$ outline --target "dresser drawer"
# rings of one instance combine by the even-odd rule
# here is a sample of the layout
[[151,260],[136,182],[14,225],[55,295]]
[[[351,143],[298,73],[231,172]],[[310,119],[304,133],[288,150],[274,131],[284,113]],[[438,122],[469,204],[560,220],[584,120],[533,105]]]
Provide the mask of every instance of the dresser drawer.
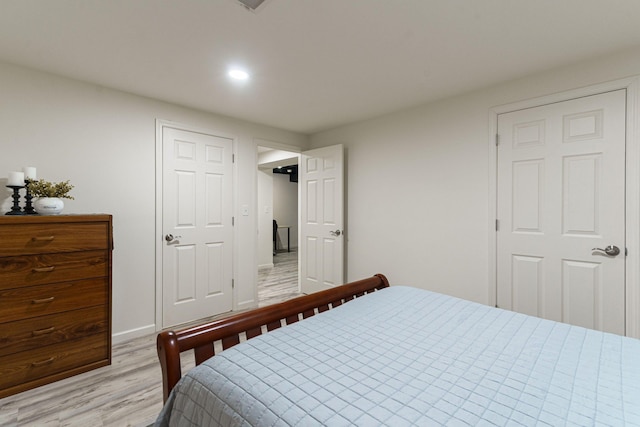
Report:
[[83,252],[33,255],[0,258],[0,290],[49,283],[63,282],[95,277],[103,277],[108,275],[110,270],[108,251],[87,251]]
[[[74,341],[69,341],[40,348],[27,352],[22,352],[0,357],[0,397],[41,384],[70,375],[108,364],[110,360],[108,341],[104,333],[99,335],[93,335]],[[4,390],[13,388],[15,390]],[[66,375],[59,375],[66,372]]]
[[0,290],[0,323],[7,322],[58,313],[71,310],[105,304],[109,297],[108,278],[95,278],[83,280],[3,290]]
[[56,252],[71,252],[85,250],[106,249],[110,246],[109,237],[109,222],[77,223],[60,223],[53,227],[48,224],[4,224],[0,223],[0,256],[8,256]]
[[73,311],[0,324],[0,356],[38,348],[70,340],[74,340],[95,334],[104,334],[108,327],[108,315],[105,305],[101,305]]

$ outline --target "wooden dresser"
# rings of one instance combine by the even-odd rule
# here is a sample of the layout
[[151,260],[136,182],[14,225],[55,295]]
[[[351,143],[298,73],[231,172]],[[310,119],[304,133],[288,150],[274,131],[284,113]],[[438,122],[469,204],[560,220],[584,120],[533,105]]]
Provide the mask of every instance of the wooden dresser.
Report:
[[0,216],[0,398],[83,372],[111,364],[111,274],[112,252],[112,215],[97,214],[93,215],[27,216]]

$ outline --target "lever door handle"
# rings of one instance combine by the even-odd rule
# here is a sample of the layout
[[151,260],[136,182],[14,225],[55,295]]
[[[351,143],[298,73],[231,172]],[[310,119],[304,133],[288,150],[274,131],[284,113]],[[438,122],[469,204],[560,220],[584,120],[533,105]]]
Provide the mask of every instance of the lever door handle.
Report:
[[171,234],[167,234],[165,237],[165,239],[167,242],[171,242],[176,239],[180,239],[182,236],[177,235],[175,236]]
[[592,248],[592,251],[598,251],[603,252],[607,255],[612,256],[616,256],[620,254],[620,250],[617,246],[611,245],[610,245],[603,249],[601,248]]
[[334,231],[330,231],[330,234],[333,236],[340,236],[342,234],[341,230],[336,230]]

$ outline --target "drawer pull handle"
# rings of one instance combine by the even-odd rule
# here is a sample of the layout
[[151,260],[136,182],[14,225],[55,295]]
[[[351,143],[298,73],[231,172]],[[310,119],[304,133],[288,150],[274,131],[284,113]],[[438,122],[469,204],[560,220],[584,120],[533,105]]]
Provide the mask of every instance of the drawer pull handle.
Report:
[[56,298],[52,296],[51,297],[39,299],[36,299],[32,300],[32,304],[39,304],[51,302]]
[[46,365],[51,363],[56,359],[53,357],[51,357],[45,360],[33,362],[31,364],[32,367],[38,367]]
[[54,270],[55,268],[55,266],[49,266],[47,267],[43,267],[33,268],[32,271],[34,273],[50,272]]
[[32,331],[32,334],[34,337],[37,336],[53,333],[55,329],[55,327],[49,327],[49,328],[38,330]]
[[55,236],[41,236],[37,237],[32,237],[32,241],[53,241],[55,238]]

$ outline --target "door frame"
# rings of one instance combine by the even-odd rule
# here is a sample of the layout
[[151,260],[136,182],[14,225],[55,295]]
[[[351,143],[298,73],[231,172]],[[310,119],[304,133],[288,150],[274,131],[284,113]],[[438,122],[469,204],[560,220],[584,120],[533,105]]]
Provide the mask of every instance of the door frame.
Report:
[[[301,152],[306,151],[300,147],[266,139],[258,138],[254,138],[253,141],[254,145],[255,159],[256,163],[255,170],[259,169],[258,156],[258,147],[265,147],[277,150],[293,153],[298,155],[298,161],[300,161]],[[300,231],[300,217],[301,213],[300,198],[300,189],[298,185],[297,226]],[[258,199],[258,177],[256,172],[254,185],[255,193],[254,201],[255,205],[259,210]],[[298,292],[300,289],[301,280],[300,271],[300,251],[298,250]],[[256,305],[259,303],[258,298],[258,286],[256,281],[254,290]],[[258,251],[259,249],[256,243],[255,249],[254,259],[258,261],[259,257]],[[255,215],[255,229],[258,230],[258,215]],[[257,263],[255,267],[257,278],[258,267]],[[299,243],[300,235],[298,231],[298,248],[299,250]],[[258,238],[256,235],[256,242]]]
[[604,83],[498,106],[491,108],[489,112],[489,133],[488,137],[489,155],[489,212],[488,219],[489,241],[488,260],[489,264],[488,301],[490,305],[496,306],[497,300],[497,235],[495,223],[497,216],[497,151],[496,142],[498,115],[510,112],[569,100],[621,89],[626,89],[626,145],[625,234],[626,247],[630,255],[625,259],[625,328],[627,336],[640,338],[640,255],[640,202],[640,76],[636,76]]
[[[180,130],[232,139],[232,153],[235,158],[237,154],[237,137],[221,132],[210,129],[167,120],[156,119],[155,158],[155,187],[156,191],[155,204],[155,308],[155,328],[157,332],[163,329],[163,269],[163,238],[163,165],[163,128],[168,127]],[[232,164],[232,216],[236,217],[237,194],[236,189],[238,174],[235,160]],[[235,228],[232,226],[232,278],[236,278],[237,266],[237,253],[238,249]],[[235,286],[232,290],[232,310],[236,310],[237,298]]]

